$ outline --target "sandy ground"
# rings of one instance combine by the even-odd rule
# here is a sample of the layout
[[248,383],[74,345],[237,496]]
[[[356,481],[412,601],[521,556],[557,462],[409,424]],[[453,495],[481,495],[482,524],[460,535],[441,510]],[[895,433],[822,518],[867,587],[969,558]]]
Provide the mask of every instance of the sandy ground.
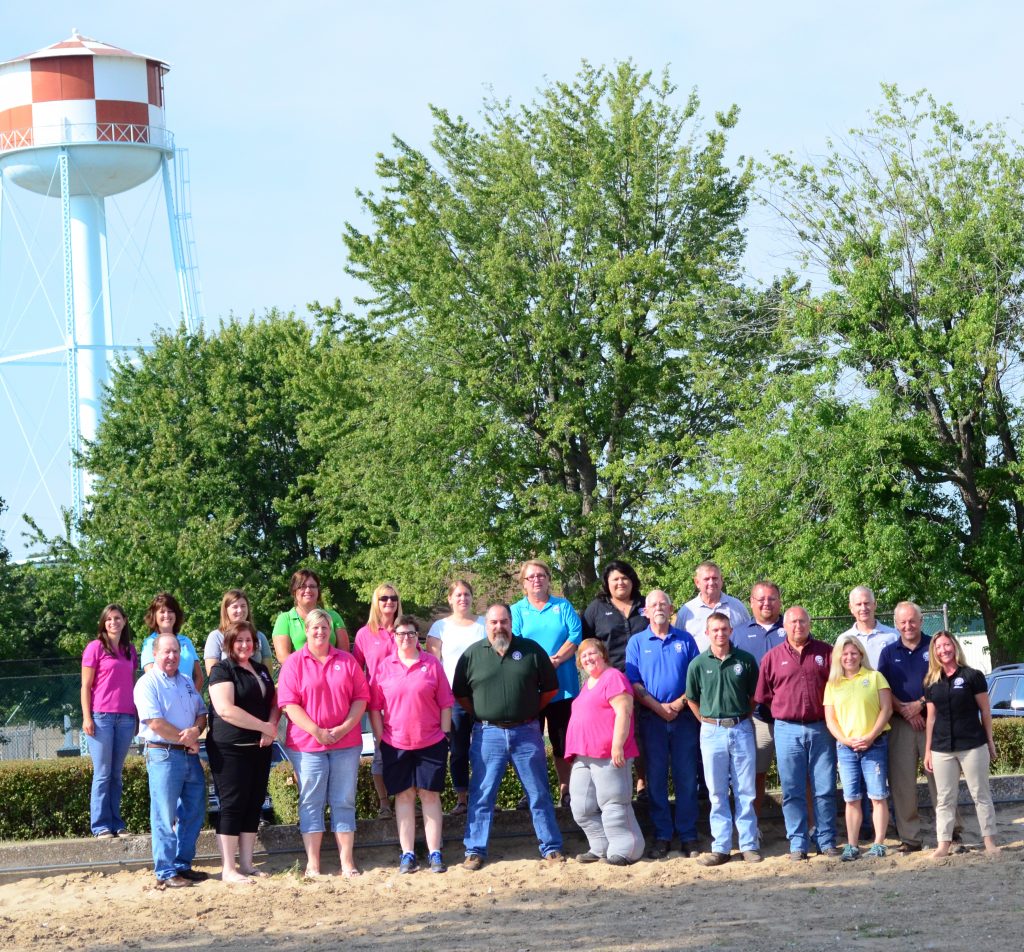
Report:
[[[356,851],[365,875],[355,880],[302,881],[294,856],[268,858],[262,865],[272,876],[253,885],[227,886],[215,878],[186,890],[156,892],[151,871],[87,872],[6,880],[0,884],[0,950],[228,949],[271,948],[284,952],[303,949],[476,950],[551,950],[574,949],[671,950],[713,949],[770,952],[774,950],[875,949],[1014,950],[1024,949],[1024,806],[999,807],[1001,855],[993,860],[977,850],[934,864],[926,853],[851,863],[817,857],[798,865],[787,860],[787,845],[777,822],[766,824],[765,862],[757,866],[736,861],[710,870],[677,855],[623,869],[597,864],[542,868],[533,843],[523,838],[492,843],[491,859],[482,871],[473,874],[455,866],[445,874],[397,875],[393,848]],[[447,858],[455,864],[462,860],[459,842],[447,844]],[[569,837],[565,846],[570,856],[584,849],[583,841]],[[325,851],[325,871],[337,869],[337,857]],[[966,840],[976,839],[971,815]],[[198,866],[215,875],[216,866]]]

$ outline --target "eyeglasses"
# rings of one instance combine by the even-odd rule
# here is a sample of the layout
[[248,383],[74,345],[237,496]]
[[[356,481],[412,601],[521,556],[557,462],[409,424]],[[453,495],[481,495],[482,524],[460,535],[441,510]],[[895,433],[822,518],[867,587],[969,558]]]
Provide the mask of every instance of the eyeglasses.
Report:
[[418,638],[418,632],[414,631],[399,631],[395,633],[396,640],[397,638],[408,639],[414,639]]
[[525,581],[545,580],[549,577],[545,574],[542,573],[538,574],[529,575],[525,576]]
[[311,583],[306,583],[297,587],[295,591],[319,591],[319,585]]
[[379,602],[398,602],[398,595],[381,595],[377,597]]

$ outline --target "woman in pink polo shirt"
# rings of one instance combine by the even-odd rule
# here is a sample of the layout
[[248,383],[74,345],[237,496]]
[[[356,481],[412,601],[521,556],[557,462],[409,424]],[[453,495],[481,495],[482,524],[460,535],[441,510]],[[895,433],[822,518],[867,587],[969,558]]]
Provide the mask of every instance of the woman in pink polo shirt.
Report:
[[444,787],[448,750],[448,740],[454,699],[441,661],[419,648],[419,626],[415,619],[400,616],[395,626],[396,653],[383,659],[377,669],[372,691],[370,718],[373,731],[381,749],[384,781],[387,793],[395,796],[395,809],[401,850],[400,873],[413,873],[419,868],[415,852],[415,801],[417,794],[421,800],[430,871],[437,873],[446,871],[442,856],[442,810],[440,795]]
[[[394,654],[395,650],[394,632],[396,619],[402,614],[401,603],[397,590],[389,583],[382,583],[373,591],[368,622],[358,630],[353,644],[352,653],[359,664],[365,671],[369,685],[373,686],[376,677],[375,672],[382,659]],[[389,802],[383,778],[383,768],[379,743],[375,743],[371,774],[379,802],[378,818],[391,818],[393,814]]]
[[134,676],[137,657],[123,607],[111,603],[102,610],[98,624],[98,636],[86,646],[82,659],[81,704],[83,713],[82,728],[87,737],[93,768],[90,808],[91,831],[97,838],[111,838],[127,831],[120,812],[123,764],[138,725],[133,695]]
[[590,850],[576,857],[581,864],[603,860],[612,865],[627,865],[637,861],[644,854],[644,839],[632,808],[632,760],[638,756],[633,723],[633,690],[624,674],[610,665],[607,645],[598,639],[590,638],[581,641],[576,662],[588,679],[573,702],[566,738],[566,758],[572,760],[570,779],[570,801],[573,817],[587,837]]
[[277,690],[279,707],[288,715],[286,746],[299,778],[299,825],[307,855],[306,877],[320,877],[320,849],[325,826],[324,807],[329,802],[332,826],[339,851],[342,875],[349,879],[360,874],[354,862],[355,804],[359,760],[362,747],[360,721],[371,694],[361,668],[351,654],[330,645],[332,618],[325,610],[313,609],[305,619],[307,642],[300,650],[288,656],[281,669]]

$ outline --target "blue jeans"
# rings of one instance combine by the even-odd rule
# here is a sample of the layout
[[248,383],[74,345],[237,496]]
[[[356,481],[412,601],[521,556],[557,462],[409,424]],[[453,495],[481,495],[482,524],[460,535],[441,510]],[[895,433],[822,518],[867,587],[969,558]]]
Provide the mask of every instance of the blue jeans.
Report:
[[835,786],[836,762],[835,743],[824,721],[808,723],[791,722],[777,719],[775,723],[775,740],[777,761],[783,796],[783,813],[791,852],[809,852],[809,840],[806,790],[809,778],[813,795],[816,831],[815,838],[819,849],[824,850],[834,847],[836,842],[836,809]]
[[306,752],[290,749],[289,754],[299,780],[299,828],[301,833],[325,832],[324,809],[327,804],[331,808],[331,832],[356,832],[355,802],[361,747],[354,746],[317,752]]
[[150,816],[154,865],[157,878],[163,880],[173,877],[181,870],[190,869],[195,853],[197,839],[205,817],[207,794],[205,778],[199,757],[182,751],[147,747],[146,755],[150,794]]
[[752,719],[748,719],[730,728],[704,723],[700,729],[700,744],[710,799],[710,822],[713,852],[727,854],[731,852],[733,815],[730,805],[729,794],[731,785],[736,808],[735,817],[739,849],[745,851],[758,850],[758,825],[754,808],[755,790],[756,744]]
[[474,718],[456,702],[452,709],[452,727],[450,739],[450,772],[454,789],[459,792],[468,790],[469,782],[469,754]]
[[867,751],[859,752],[836,742],[837,758],[845,802],[855,802],[865,797],[869,800],[886,800],[889,794],[888,773],[888,737],[882,733]]
[[[639,725],[647,767],[647,788],[649,792],[649,811],[657,839],[671,840],[675,831],[683,842],[697,841],[697,780],[699,749],[699,736],[698,723],[688,710],[670,723],[643,708],[640,713]],[[674,818],[669,806],[668,793],[668,780],[670,766],[675,792],[675,807]]]
[[126,828],[120,812],[122,789],[122,767],[136,729],[136,720],[133,714],[93,712],[95,728],[94,736],[86,736],[93,769],[90,804],[91,832],[95,835],[106,832],[116,833]]
[[533,721],[516,727],[502,728],[477,722],[473,724],[470,751],[471,769],[467,821],[464,842],[466,854],[485,857],[499,787],[510,762],[527,795],[540,851],[543,856],[562,850],[562,837],[556,822],[548,781],[547,760],[539,722]]

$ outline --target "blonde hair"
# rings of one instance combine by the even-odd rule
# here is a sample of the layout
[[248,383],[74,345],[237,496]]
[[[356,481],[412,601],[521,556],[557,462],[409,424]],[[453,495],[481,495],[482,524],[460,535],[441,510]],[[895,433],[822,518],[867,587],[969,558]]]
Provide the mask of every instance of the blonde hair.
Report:
[[942,637],[949,639],[955,648],[955,659],[958,666],[966,668],[967,662],[961,645],[953,634],[946,630],[941,630],[931,637],[928,653],[928,669],[923,681],[924,686],[929,686],[939,681],[943,673],[943,666],[938,660],[936,654],[936,642]]
[[394,594],[397,598],[395,620],[402,616],[402,606],[400,597],[396,588],[390,583],[385,582],[377,586],[372,594],[368,624],[369,629],[376,636],[383,626],[384,618],[379,606],[379,596],[386,593]]
[[868,657],[866,649],[862,641],[857,636],[850,634],[844,634],[837,641],[833,647],[828,682],[834,685],[840,684],[845,679],[841,658],[843,650],[847,644],[853,644],[859,651],[861,658],[861,668],[869,671],[874,670]]
[[519,581],[521,585],[525,582],[526,575],[530,567],[536,567],[544,571],[550,582],[551,578],[551,570],[548,564],[542,560],[538,559],[531,559],[524,562],[521,567],[519,573]]
[[576,653],[576,663],[579,670],[583,672],[584,670],[580,659],[584,650],[593,648],[601,655],[607,665],[610,661],[610,658],[607,646],[605,642],[596,638],[586,638],[580,644]]
[[334,623],[329,613],[324,608],[313,608],[307,615],[304,622],[305,629],[307,633],[311,626],[318,622],[326,621],[329,627],[332,637],[334,632]]

